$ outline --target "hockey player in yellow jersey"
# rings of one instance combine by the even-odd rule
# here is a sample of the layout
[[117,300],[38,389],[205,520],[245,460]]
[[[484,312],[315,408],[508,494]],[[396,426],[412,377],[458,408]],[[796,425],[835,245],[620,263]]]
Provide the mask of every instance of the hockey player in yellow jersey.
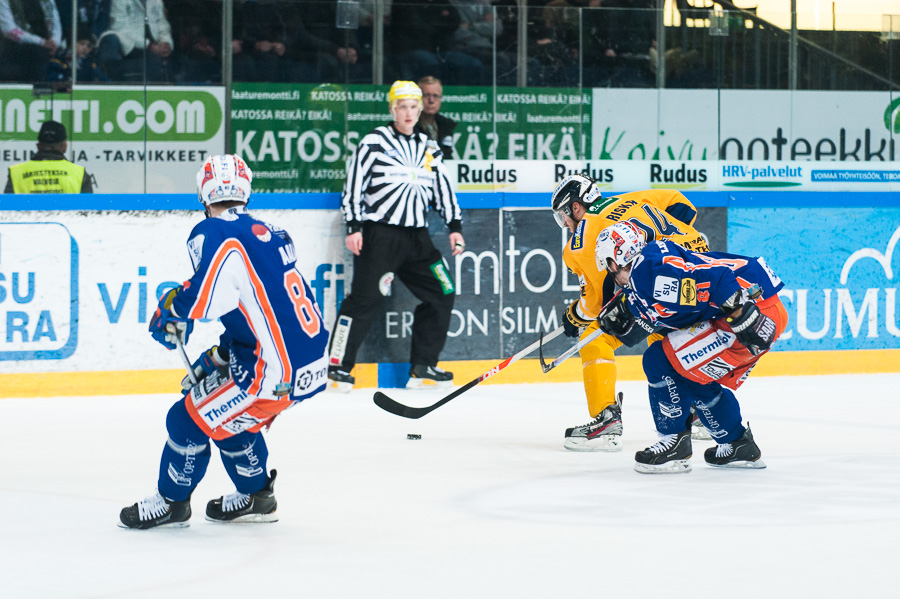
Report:
[[[563,252],[564,263],[579,279],[581,295],[566,309],[563,322],[569,337],[591,334],[598,326],[596,319],[602,308],[615,294],[615,284],[605,269],[597,269],[594,255],[597,237],[602,230],[618,222],[628,221],[642,231],[647,243],[660,239],[668,239],[692,251],[702,252],[709,251],[705,238],[692,226],[696,219],[697,210],[685,196],[675,190],[653,190],[634,192],[603,199],[594,181],[583,175],[571,175],[560,181],[552,196],[552,207],[555,219],[561,228],[568,228],[572,234]],[[612,335],[604,334],[581,350],[583,380],[590,415],[593,420],[588,424],[566,429],[564,448],[575,451],[620,451],[622,431],[621,410],[622,395],[614,390],[617,376],[614,351],[623,344]],[[652,343],[660,339],[661,335],[652,335],[647,342]]]

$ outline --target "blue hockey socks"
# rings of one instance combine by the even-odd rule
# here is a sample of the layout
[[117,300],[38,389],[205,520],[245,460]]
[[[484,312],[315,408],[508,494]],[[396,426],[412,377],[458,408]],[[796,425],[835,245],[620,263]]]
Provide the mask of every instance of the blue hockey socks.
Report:
[[255,493],[263,488],[268,482],[266,466],[268,453],[267,447],[262,433],[250,433],[246,431],[227,439],[214,441],[220,450],[222,461],[227,472],[239,492],[248,495]]
[[657,431],[662,434],[673,434],[690,429],[690,406],[694,405],[699,417],[717,443],[728,443],[741,437],[745,430],[741,423],[740,407],[732,391],[717,383],[703,384],[689,380],[676,371],[665,354],[662,343],[654,343],[643,354],[643,367],[648,380],[650,405]]
[[204,476],[210,459],[211,451],[208,437],[193,421],[188,414],[183,401],[178,401],[168,412],[166,423],[168,438],[162,454],[159,471],[158,492],[170,501],[183,501],[189,498],[193,490]]

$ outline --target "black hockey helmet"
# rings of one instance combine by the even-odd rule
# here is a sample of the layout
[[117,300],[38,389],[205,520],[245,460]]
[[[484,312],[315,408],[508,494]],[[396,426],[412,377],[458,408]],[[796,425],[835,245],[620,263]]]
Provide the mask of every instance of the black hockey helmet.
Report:
[[577,201],[586,207],[601,198],[601,193],[594,180],[582,174],[574,174],[566,177],[558,184],[552,196],[551,205],[556,221],[561,228],[565,228],[565,217],[572,218],[572,204]]

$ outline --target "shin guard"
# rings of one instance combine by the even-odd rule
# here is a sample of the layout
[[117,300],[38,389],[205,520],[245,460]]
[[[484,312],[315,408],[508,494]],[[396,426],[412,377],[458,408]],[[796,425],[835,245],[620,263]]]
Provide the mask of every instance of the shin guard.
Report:
[[170,501],[183,501],[189,498],[193,490],[204,476],[210,459],[211,452],[208,438],[193,421],[188,414],[183,401],[179,401],[169,411],[166,422],[168,438],[161,457],[158,484],[158,492]]
[[249,495],[258,491],[266,485],[268,480],[266,467],[268,452],[264,437],[261,433],[252,433],[244,432],[229,438],[215,441],[220,450],[222,461],[229,476],[234,483],[238,492]]

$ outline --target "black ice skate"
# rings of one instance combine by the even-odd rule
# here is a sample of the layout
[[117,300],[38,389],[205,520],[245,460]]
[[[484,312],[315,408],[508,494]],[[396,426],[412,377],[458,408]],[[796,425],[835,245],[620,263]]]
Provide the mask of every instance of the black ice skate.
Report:
[[699,418],[693,406],[692,405],[690,410],[691,422],[691,438],[694,440],[701,440],[708,441],[713,439]]
[[208,502],[206,512],[206,519],[213,522],[228,523],[263,523],[278,522],[278,517],[276,513],[277,502],[274,496],[274,484],[277,472],[273,469],[265,487],[259,491],[249,495],[237,492]]
[[573,451],[594,451],[617,452],[622,450],[621,442],[623,430],[621,415],[621,407],[624,395],[620,392],[616,397],[616,402],[600,412],[595,420],[581,426],[566,429],[565,434],[564,448]]
[[655,474],[686,473],[691,471],[689,460],[692,456],[691,439],[690,431],[686,430],[676,434],[662,435],[660,441],[642,451],[636,453],[635,458],[636,462],[634,468],[638,473]]
[[329,381],[327,389],[343,393],[349,393],[352,389],[355,382],[355,377],[352,376],[349,371],[344,370],[337,367],[329,367],[328,372],[328,377]]
[[181,528],[190,526],[188,522],[191,516],[190,499],[182,501],[171,501],[165,498],[157,492],[157,493],[121,510],[119,526],[123,528],[136,529],[165,528]]
[[719,444],[706,450],[704,454],[705,461],[712,466],[716,467],[729,468],[762,469],[767,467],[761,459],[761,452],[754,440],[748,424],[746,431],[742,437],[730,443]]
[[418,389],[430,387],[445,388],[451,387],[453,383],[453,373],[444,370],[436,366],[413,365],[409,372],[409,380],[406,386],[407,389]]

